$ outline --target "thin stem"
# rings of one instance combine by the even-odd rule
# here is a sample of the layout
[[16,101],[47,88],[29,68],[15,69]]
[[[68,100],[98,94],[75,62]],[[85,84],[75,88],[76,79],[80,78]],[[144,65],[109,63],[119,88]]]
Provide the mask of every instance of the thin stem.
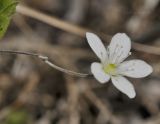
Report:
[[47,60],[44,61],[44,62],[54,68],[60,71],[71,75],[75,75],[81,77],[85,77],[89,75],[89,74],[78,73],[70,70],[67,70],[56,65]]
[[38,54],[27,52],[18,51],[6,50],[0,50],[0,53],[7,54],[19,54],[31,56],[35,56],[38,57],[40,55]]
[[43,61],[47,64],[55,69],[56,69],[64,73],[69,74],[75,76],[82,77],[86,77],[90,75],[91,74],[88,74],[80,73],[65,69],[54,64],[50,61],[49,62],[49,58],[46,56],[41,55],[39,54],[27,52],[19,51],[5,50],[0,50],[0,53],[5,54],[18,54],[30,56],[36,57]]

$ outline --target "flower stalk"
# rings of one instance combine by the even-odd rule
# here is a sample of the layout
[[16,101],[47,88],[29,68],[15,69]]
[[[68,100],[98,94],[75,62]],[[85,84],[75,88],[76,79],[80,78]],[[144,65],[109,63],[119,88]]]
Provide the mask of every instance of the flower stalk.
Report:
[[35,57],[43,61],[48,65],[53,68],[64,73],[74,76],[81,77],[86,77],[90,75],[91,74],[80,73],[73,71],[65,69],[56,65],[51,62],[47,56],[42,55],[35,53],[27,52],[19,51],[5,50],[0,50],[0,53],[5,54],[19,54],[29,56]]

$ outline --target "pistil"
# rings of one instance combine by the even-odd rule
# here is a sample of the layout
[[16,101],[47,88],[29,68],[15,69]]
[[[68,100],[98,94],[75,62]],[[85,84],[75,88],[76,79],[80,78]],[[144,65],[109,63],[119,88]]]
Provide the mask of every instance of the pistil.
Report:
[[105,73],[107,74],[114,75],[116,74],[116,65],[114,64],[108,64],[103,68]]

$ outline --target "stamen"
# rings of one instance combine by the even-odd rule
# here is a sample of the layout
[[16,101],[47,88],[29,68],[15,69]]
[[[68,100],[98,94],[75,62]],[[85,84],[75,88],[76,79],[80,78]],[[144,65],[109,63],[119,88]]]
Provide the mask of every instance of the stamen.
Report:
[[117,56],[115,60],[115,63],[118,64],[119,64],[119,60],[123,54],[123,50],[122,52],[121,50],[120,55]]
[[109,64],[111,60],[111,55],[110,46],[108,46],[108,52],[109,50],[108,54],[109,58]]
[[118,44],[117,43],[113,53],[111,54],[110,52],[110,62],[113,62],[115,58],[117,53],[120,49],[120,45]]
[[109,58],[109,47],[107,47],[107,58]]
[[101,59],[100,59],[102,64],[104,64],[104,60],[102,60],[104,57],[103,58],[103,54],[104,53],[100,52],[101,56],[102,59]]
[[[131,54],[131,52],[128,53],[128,56],[122,58],[121,57],[123,54],[123,50],[118,57],[117,55],[116,61],[115,59],[116,64],[120,63],[121,62],[126,58],[130,56]],[[121,58],[121,61],[119,59]],[[122,48],[123,48],[123,47],[122,46]]]
[[104,53],[100,52],[102,58],[103,58],[103,54]]
[[[114,63],[118,64],[120,62],[118,61],[121,56],[123,55],[123,51],[120,49],[123,49],[123,46],[120,46],[116,54],[118,55],[114,57],[116,57]],[[119,53],[119,51],[120,51],[120,52]]]
[[103,64],[108,65],[109,63],[109,47],[107,47],[107,53],[105,59],[105,63]]

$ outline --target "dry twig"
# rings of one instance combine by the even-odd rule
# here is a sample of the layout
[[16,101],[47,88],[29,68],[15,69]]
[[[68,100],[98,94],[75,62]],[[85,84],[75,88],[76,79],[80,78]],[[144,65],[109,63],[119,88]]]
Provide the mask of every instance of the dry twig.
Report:
[[[72,24],[61,20],[53,16],[49,16],[36,10],[35,10],[23,5],[18,5],[16,11],[17,9],[17,12],[29,17],[36,19],[52,26],[60,29],[74,34],[79,36],[84,37],[86,32],[95,32],[88,29],[84,28],[83,28],[79,26],[75,25]],[[133,42],[132,44],[133,44],[132,48],[138,51],[139,51],[151,54],[160,55],[160,48],[158,47],[153,46],[149,46]],[[103,39],[109,39],[110,37],[109,35],[105,35],[101,33],[100,32],[100,37],[101,35]]]

